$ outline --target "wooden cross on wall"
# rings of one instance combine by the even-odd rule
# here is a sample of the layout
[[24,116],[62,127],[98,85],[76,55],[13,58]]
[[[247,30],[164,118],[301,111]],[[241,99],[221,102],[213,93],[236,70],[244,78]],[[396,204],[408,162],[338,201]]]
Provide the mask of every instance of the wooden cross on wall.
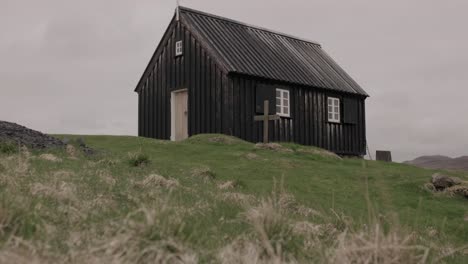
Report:
[[263,143],[268,143],[269,137],[268,133],[269,129],[268,127],[270,119],[271,120],[277,120],[281,118],[277,115],[269,115],[269,102],[270,101],[266,100],[264,102],[264,114],[262,115],[254,116],[254,121],[263,121],[263,131],[264,129],[263,136]]

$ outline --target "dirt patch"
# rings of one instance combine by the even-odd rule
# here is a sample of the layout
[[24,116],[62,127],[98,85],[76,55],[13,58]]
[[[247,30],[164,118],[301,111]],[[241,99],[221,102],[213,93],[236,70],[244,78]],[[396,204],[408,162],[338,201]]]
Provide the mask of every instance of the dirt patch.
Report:
[[66,145],[60,140],[55,138],[34,130],[25,127],[17,124],[4,121],[0,121],[0,142],[13,142],[20,145],[25,145],[32,148],[37,149],[41,149],[55,147],[63,147]]

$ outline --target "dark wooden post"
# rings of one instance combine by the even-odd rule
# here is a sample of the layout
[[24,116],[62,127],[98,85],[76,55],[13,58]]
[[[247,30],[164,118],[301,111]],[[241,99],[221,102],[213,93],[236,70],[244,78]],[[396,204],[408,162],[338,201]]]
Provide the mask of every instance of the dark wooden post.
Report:
[[391,153],[392,152],[388,151],[377,150],[376,153],[376,160],[381,161],[392,162],[392,158]]
[[269,131],[268,125],[269,123],[269,102],[270,101],[266,100],[264,102],[264,118],[263,123],[264,121],[264,128],[263,126],[264,131],[263,136],[263,143],[268,143],[269,137],[268,133]]
[[254,120],[257,121],[263,121],[263,143],[268,143],[269,139],[269,121],[272,120],[278,120],[280,116],[276,115],[269,115],[269,102],[270,101],[266,100],[264,102],[264,111],[263,115],[259,116],[254,116]]

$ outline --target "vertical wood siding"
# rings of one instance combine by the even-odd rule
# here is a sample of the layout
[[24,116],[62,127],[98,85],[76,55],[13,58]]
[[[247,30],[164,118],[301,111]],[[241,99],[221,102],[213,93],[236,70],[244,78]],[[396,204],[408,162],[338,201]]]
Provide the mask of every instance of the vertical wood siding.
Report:
[[[365,120],[364,99],[361,97],[352,97],[358,100],[358,117],[357,124],[347,124],[343,122],[337,124],[328,122],[327,111],[327,98],[330,96],[340,98],[342,102],[344,98],[352,95],[347,95],[306,87],[279,84],[275,87],[290,90],[290,109],[291,113],[290,118],[281,117],[281,119],[276,121],[270,121],[269,132],[270,141],[283,142],[293,142],[305,145],[311,145],[327,149],[334,152],[344,155],[361,155],[365,154]],[[228,95],[228,102],[233,105],[233,131],[232,135],[253,142],[261,142],[263,138],[263,126],[262,122],[256,122],[252,119],[255,114],[255,94],[257,85],[264,82],[256,79],[243,76],[231,76],[229,81],[232,85],[233,89],[232,95]],[[269,82],[270,85],[276,85],[272,82]]]
[[[150,67],[146,79],[142,81],[142,86],[139,92],[138,129],[139,136],[161,139],[170,139],[171,127],[170,98],[172,91],[187,88],[189,97],[188,102],[188,128],[189,136],[202,133],[225,133],[233,129],[225,126],[233,119],[227,116],[229,105],[225,104],[223,95],[228,89],[224,87],[226,83],[226,76],[220,68],[202,47],[202,46],[184,26],[174,21],[167,32],[168,36],[164,36],[165,41],[162,45],[160,55],[154,59],[154,67]],[[183,40],[183,55],[175,57],[175,42]]]

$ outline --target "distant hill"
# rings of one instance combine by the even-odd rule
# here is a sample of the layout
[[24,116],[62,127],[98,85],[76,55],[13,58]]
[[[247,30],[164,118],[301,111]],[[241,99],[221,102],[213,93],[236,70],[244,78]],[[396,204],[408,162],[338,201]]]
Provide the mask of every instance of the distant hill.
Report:
[[460,170],[464,170],[468,171],[468,156],[463,156],[456,158],[452,158],[445,156],[437,155],[432,156],[422,156],[415,159],[411,161],[406,161],[403,163],[414,165],[420,167],[434,169],[441,169]]

